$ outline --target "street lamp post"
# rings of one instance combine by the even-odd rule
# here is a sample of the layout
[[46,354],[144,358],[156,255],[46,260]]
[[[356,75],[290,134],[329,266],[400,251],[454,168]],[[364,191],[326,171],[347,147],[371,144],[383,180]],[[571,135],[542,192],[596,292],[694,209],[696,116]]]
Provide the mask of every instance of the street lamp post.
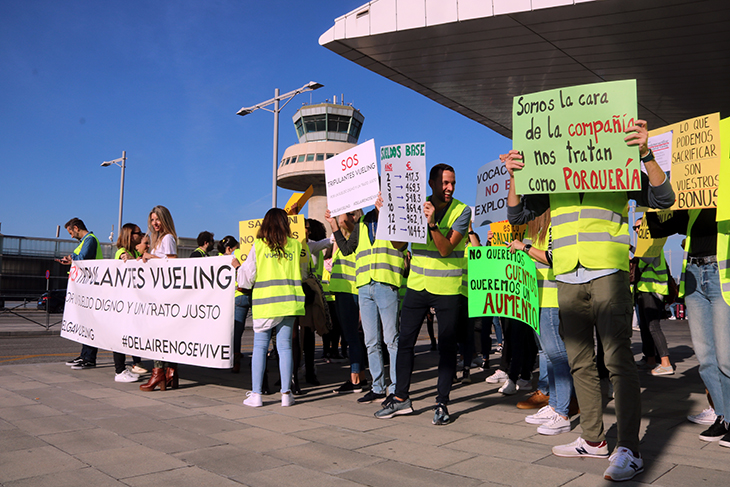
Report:
[[101,165],[103,168],[109,166],[113,164],[118,165],[121,169],[121,181],[120,188],[119,209],[118,222],[117,233],[118,237],[121,233],[122,221],[123,209],[123,204],[124,188],[126,161],[126,151],[123,151],[122,157],[114,160],[102,162]]
[[[273,154],[273,171],[272,194],[272,207],[277,207],[277,179],[278,165],[279,113],[294,96],[301,93],[318,89],[323,87],[322,84],[311,81],[297,90],[280,95],[278,87],[275,90],[275,96],[271,99],[258,104],[254,106],[241,108],[236,114],[243,116],[247,115],[258,109],[262,109],[274,113],[274,131]],[[273,104],[273,110],[266,107]],[[285,100],[284,104],[280,106],[280,102]]]

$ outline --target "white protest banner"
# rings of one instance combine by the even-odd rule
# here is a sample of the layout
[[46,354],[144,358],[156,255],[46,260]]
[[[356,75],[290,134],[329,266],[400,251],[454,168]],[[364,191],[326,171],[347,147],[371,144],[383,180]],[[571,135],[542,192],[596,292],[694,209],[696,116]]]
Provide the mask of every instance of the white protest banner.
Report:
[[235,277],[230,255],[214,257],[182,259],[152,259],[146,263],[134,260],[86,260],[74,261],[70,269],[66,302],[61,330],[62,337],[102,349],[158,360],[216,368],[230,368],[232,364]]
[[507,220],[507,197],[509,188],[510,178],[504,163],[498,159],[487,163],[480,168],[477,174],[477,186],[476,203],[474,215],[474,227],[479,227],[486,224]]
[[426,221],[423,209],[423,204],[426,200],[426,187],[427,183],[425,142],[380,147],[381,163],[381,192],[384,204],[379,214],[376,238],[389,241],[421,243],[425,244],[427,240]]
[[[672,143],[673,131],[671,130],[666,132],[648,137],[648,145],[654,155],[656,162],[665,173],[671,172],[672,160]],[[641,167],[643,172],[646,172],[643,161]]]
[[335,216],[369,206],[375,203],[379,192],[377,165],[374,140],[370,139],[364,143],[330,158],[324,162],[328,208],[333,216]]

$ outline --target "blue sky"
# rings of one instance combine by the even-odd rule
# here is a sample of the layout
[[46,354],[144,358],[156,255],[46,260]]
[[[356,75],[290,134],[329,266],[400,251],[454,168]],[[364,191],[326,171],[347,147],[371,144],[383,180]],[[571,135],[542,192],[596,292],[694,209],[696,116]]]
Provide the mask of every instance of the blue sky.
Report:
[[[366,116],[360,142],[374,138],[376,146],[426,141],[428,167],[443,161],[456,167],[457,176],[456,198],[474,205],[477,169],[511,148],[511,141],[483,126],[336,55],[318,44],[319,36],[334,24],[334,19],[364,4],[364,0],[321,0],[317,2],[207,0],[103,2],[84,0],[28,0],[0,2],[0,165],[0,230],[3,234],[53,238],[57,227],[76,215],[105,241],[118,217],[120,169],[115,166],[100,168],[100,162],[117,158],[128,151],[123,222],[135,222],[144,229],[150,208],[161,203],[170,209],[180,236],[193,237],[203,230],[213,231],[218,238],[237,233],[237,221],[262,217],[271,205],[273,115],[262,110],[241,118],[237,110],[271,98],[277,86],[284,94],[312,80],[326,85],[318,91],[297,96],[280,114],[280,154],[297,141],[291,118],[303,102],[319,103],[341,94]],[[279,206],[283,206],[292,192],[279,188]],[[673,257],[675,270],[681,254],[677,244]]]
[[[445,161],[457,169],[456,197],[474,205],[477,168],[511,147],[511,142],[487,128],[340,57],[318,44],[319,36],[334,24],[334,19],[365,3],[361,0],[324,0],[316,2],[266,1],[141,1],[119,2],[25,0],[21,2],[0,2],[0,105],[2,112],[0,119],[0,221],[2,234],[53,237],[57,226],[77,215],[101,238],[106,239],[118,217],[120,168],[99,166],[102,161],[118,158],[127,150],[124,219],[145,227],[149,210],[158,203],[170,208],[180,236],[195,236],[202,230],[212,231],[219,237],[237,233],[237,221],[261,217],[270,206],[274,115],[263,110],[241,118],[237,110],[271,98],[276,87],[287,93],[313,80],[326,85],[310,95],[314,104],[341,94],[366,116],[360,142],[374,138],[376,146],[426,141],[428,166]],[[297,96],[280,115],[280,154],[297,141],[291,118],[310,93]],[[283,206],[291,192],[279,189],[279,206]]]

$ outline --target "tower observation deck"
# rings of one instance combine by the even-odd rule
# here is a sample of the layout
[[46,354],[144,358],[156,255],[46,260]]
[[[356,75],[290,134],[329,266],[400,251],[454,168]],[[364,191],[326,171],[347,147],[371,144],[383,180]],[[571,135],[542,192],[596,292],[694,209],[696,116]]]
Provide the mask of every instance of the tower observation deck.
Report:
[[287,148],[279,164],[277,182],[279,187],[296,191],[304,191],[312,184],[314,191],[309,203],[308,217],[316,219],[325,223],[326,197],[324,161],[357,145],[364,118],[360,111],[350,105],[337,104],[336,97],[333,103],[327,102],[314,105],[306,105],[299,109],[292,118],[300,142]]

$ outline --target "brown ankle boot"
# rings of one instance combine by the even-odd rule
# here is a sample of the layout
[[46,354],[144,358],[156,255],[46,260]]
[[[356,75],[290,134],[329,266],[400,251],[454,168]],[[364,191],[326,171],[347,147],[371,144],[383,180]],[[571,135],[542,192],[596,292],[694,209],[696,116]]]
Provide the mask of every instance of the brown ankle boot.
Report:
[[234,364],[232,370],[233,373],[240,373],[241,359],[242,354],[240,353],[234,353]]
[[149,392],[154,390],[159,385],[161,390],[165,392],[166,386],[166,379],[164,369],[160,368],[153,368],[152,374],[150,378],[146,384],[140,385],[140,390]]
[[165,370],[166,379],[167,387],[170,387],[172,389],[178,389],[179,385],[179,377],[177,371],[177,364],[168,364]]

